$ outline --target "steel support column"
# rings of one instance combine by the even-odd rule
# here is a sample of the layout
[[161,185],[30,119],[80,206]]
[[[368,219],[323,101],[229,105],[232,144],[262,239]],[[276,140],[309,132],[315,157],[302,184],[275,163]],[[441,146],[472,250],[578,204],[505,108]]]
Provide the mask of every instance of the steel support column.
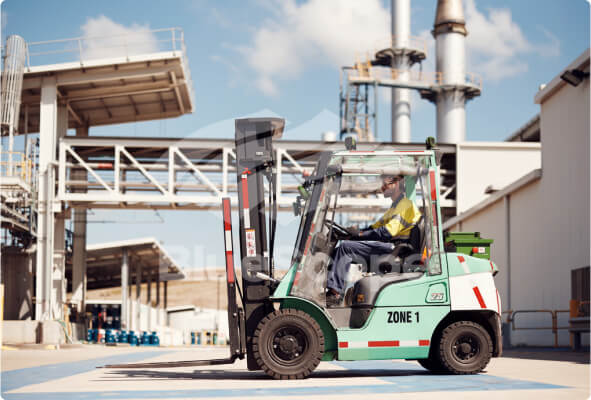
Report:
[[128,307],[129,307],[128,302],[129,271],[128,254],[127,248],[123,248],[122,251],[121,278],[121,313],[120,318],[121,324],[121,328],[126,330],[129,328],[128,319],[129,312]]
[[39,167],[38,214],[36,268],[36,283],[35,294],[36,298],[35,313],[36,320],[42,320],[51,319],[51,290],[53,255],[53,239],[54,233],[53,220],[53,202],[55,177],[51,163],[55,160],[57,128],[57,93],[56,78],[48,77],[43,80],[41,91],[40,114]]
[[156,304],[157,316],[156,325],[158,326],[162,325],[162,321],[161,316],[162,311],[160,301],[160,275],[159,270],[156,274]]
[[167,311],[168,289],[168,281],[164,281],[164,307],[166,313]]
[[[52,215],[54,219],[54,252],[53,256],[51,301],[53,318],[60,320],[64,320],[64,305],[66,301],[66,292],[67,288],[65,275],[66,253],[65,228],[65,221],[67,217],[65,210],[61,208],[59,203],[54,202]],[[57,111],[57,119],[56,142],[61,138],[65,137],[67,133],[68,121],[68,111],[65,105],[59,104]],[[51,186],[52,192],[55,186]]]
[[142,266],[138,263],[136,267],[136,290],[135,309],[135,313],[134,318],[135,322],[134,327],[137,333],[141,331],[141,293],[142,271]]
[[151,299],[152,283],[152,273],[151,269],[148,269],[147,274],[147,329],[148,331],[152,331],[152,303]]
[[[74,216],[73,250],[72,283],[72,301],[75,305],[79,313],[83,313],[85,309],[87,275],[86,270],[86,241],[87,219],[87,210],[81,208],[73,210]],[[82,169],[71,171],[71,180],[87,181],[87,172]],[[88,137],[89,130],[88,126],[83,126],[76,129],[76,137]],[[76,189],[80,192],[86,192],[86,188]]]

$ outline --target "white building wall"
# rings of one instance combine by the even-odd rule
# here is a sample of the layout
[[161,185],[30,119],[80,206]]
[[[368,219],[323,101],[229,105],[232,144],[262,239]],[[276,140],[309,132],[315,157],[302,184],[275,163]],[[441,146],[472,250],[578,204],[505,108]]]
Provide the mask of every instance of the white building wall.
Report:
[[[480,231],[483,237],[489,237],[495,240],[491,250],[492,259],[499,265],[500,271],[495,279],[500,293],[504,310],[568,310],[571,296],[571,270],[590,265],[589,249],[590,245],[590,169],[589,78],[576,87],[560,84],[554,92],[539,100],[541,104],[542,177],[512,192],[507,196],[475,213],[469,214],[449,230]],[[511,331],[511,344],[554,345],[554,336],[550,330]],[[515,315],[515,324],[519,327],[530,327],[551,326],[551,314],[543,312]],[[569,344],[568,330],[559,331],[559,345],[565,346]],[[558,326],[568,325],[568,312],[559,314]],[[583,344],[589,344],[589,335],[583,335]],[[466,174],[463,168],[458,168],[461,174]]]
[[589,228],[590,214],[589,210],[590,172],[590,124],[589,120],[590,102],[589,79],[585,79],[578,87],[564,86],[541,104],[541,131],[543,147],[542,154],[542,162],[544,171],[543,194],[549,207],[556,209],[550,221],[552,228],[557,235],[567,259],[561,258],[564,268],[572,269],[589,265],[589,249],[590,239]]
[[502,188],[515,181],[532,170],[541,168],[541,145],[537,143],[522,143],[510,142],[506,143],[470,142],[464,142],[458,145],[456,155],[456,177],[457,193],[456,200],[457,214],[464,212],[486,198],[485,190],[490,184],[496,189]]

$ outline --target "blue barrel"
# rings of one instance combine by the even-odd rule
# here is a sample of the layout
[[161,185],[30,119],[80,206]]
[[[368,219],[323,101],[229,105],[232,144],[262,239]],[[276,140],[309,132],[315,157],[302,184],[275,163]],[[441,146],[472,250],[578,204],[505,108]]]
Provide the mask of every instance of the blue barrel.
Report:
[[107,329],[106,332],[105,339],[105,343],[108,344],[115,344],[116,342],[116,340],[115,331],[111,329]]
[[202,341],[202,333],[200,332],[198,332],[196,333],[197,337],[196,344],[199,345],[201,345]]
[[96,330],[94,329],[88,329],[87,332],[87,341],[91,343],[96,342]]
[[157,335],[157,332],[153,331],[150,337],[150,344],[155,346],[159,346],[159,339]]
[[142,345],[149,345],[150,343],[150,336],[148,332],[144,331],[141,336],[140,343]]
[[191,332],[191,343],[192,345],[196,344],[196,341],[195,332]]
[[139,345],[138,340],[138,338],[134,331],[130,331],[128,335],[128,341],[130,345],[135,346]]
[[120,343],[128,343],[128,339],[129,340],[127,331],[123,330],[122,329],[119,333],[117,340]]

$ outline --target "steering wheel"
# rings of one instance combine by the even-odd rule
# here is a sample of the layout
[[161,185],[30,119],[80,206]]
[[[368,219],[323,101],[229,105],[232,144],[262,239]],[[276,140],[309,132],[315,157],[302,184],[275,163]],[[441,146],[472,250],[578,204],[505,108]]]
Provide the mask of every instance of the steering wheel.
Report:
[[335,233],[337,238],[344,237],[348,237],[351,235],[349,231],[344,227],[340,225],[333,221],[327,220],[323,223],[328,227]]

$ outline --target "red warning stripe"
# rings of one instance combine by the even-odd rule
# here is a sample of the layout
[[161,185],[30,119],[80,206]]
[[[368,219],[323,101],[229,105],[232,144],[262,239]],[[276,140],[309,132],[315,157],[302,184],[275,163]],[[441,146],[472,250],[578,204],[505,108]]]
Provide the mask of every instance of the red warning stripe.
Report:
[[226,261],[227,281],[229,283],[233,283],[235,282],[234,269],[233,256],[233,252],[231,251],[227,251],[226,254]]
[[430,177],[431,193],[431,200],[434,201],[436,200],[436,195],[437,193],[436,188],[435,171],[431,169],[429,173]]
[[[226,249],[231,249],[226,251],[226,267],[227,283],[234,283],[235,279],[233,258],[232,243],[232,239],[231,234],[226,234],[224,238],[225,242],[229,240],[230,243],[225,243]],[[227,233],[232,231],[231,223],[231,206],[230,199],[226,198],[222,199],[223,209],[223,213],[224,231]]]
[[480,307],[484,309],[487,308],[483,298],[478,287],[474,285],[473,290],[480,305]]
[[243,204],[243,208],[245,209],[249,209],[249,205],[248,188],[247,175],[242,175],[242,184]]
[[421,347],[430,345],[430,340],[384,340],[380,341],[354,342],[339,342],[337,346],[341,349],[370,348],[393,347]]
[[223,209],[224,229],[226,231],[231,231],[231,227],[230,206],[230,200],[228,199],[223,199]]
[[391,341],[368,341],[368,347],[397,347],[401,344],[398,340],[395,340]]
[[491,271],[494,271],[494,266],[492,261],[490,261]]

